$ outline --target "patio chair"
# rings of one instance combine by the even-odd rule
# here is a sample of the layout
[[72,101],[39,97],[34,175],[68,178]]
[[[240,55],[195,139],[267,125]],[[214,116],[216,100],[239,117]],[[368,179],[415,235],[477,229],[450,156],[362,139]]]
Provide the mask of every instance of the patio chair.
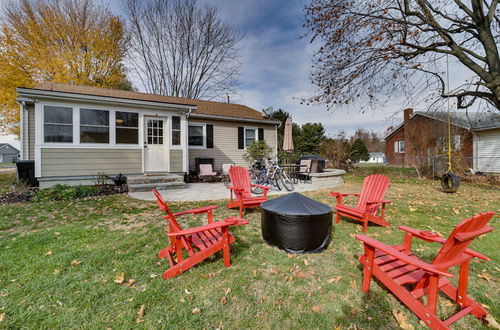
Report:
[[224,185],[228,185],[230,181],[229,178],[229,171],[231,167],[236,166],[233,164],[222,164],[222,178]]
[[297,178],[300,179],[302,178],[304,183],[308,180],[310,180],[310,176],[311,170],[312,160],[306,160],[304,159],[300,161],[300,166],[298,169]]
[[[240,219],[243,215],[243,210],[247,208],[259,207],[261,203],[265,202],[267,199],[267,193],[270,188],[265,186],[260,185],[250,184],[250,178],[248,170],[242,167],[236,166],[230,168],[229,173],[231,185],[226,187],[230,190],[230,202],[225,206],[229,209],[239,207],[239,211]],[[251,190],[252,187],[258,187],[262,189],[264,196],[253,196]],[[233,192],[234,194],[234,200],[233,197]]]
[[[390,181],[389,178],[383,175],[376,174],[365,177],[360,194],[331,192],[329,196],[336,197],[337,203],[335,207],[336,211],[336,223],[340,223],[340,216],[344,216],[363,223],[363,232],[366,232],[368,226],[368,222],[372,222],[381,226],[391,226],[388,222],[385,221],[385,205],[392,202],[387,200],[383,200],[383,198],[390,185]],[[342,204],[342,197],[352,195],[358,197],[358,203],[356,207],[352,207]],[[380,215],[377,215],[380,206],[382,206]]]
[[[470,260],[475,257],[490,262],[489,258],[468,248],[474,238],[494,230],[488,224],[495,212],[486,212],[472,217],[463,221],[455,227],[448,239],[441,238],[435,233],[413,229],[405,226],[398,227],[405,232],[403,243],[392,247],[364,235],[356,235],[357,239],[364,243],[364,254],[360,255],[359,260],[363,266],[363,272],[362,293],[370,290],[371,277],[374,276],[422,320],[424,324],[433,329],[448,329],[451,324],[469,313],[479,319],[486,317],[488,313],[482,306],[467,295],[467,291]],[[413,254],[410,249],[412,240],[414,237],[427,242],[435,242],[443,245],[431,263],[424,262]],[[445,320],[441,320],[436,313],[439,291],[448,297],[456,304],[459,311]],[[458,283],[458,288],[453,285],[448,278],[455,277],[448,270],[460,264]],[[427,295],[425,304],[419,299]]]
[[[218,207],[214,205],[173,213],[157,190],[153,188],[153,192],[156,197],[159,208],[168,214],[162,218],[168,220],[170,245],[162,250],[158,253],[158,258],[167,258],[170,266],[163,274],[164,279],[172,278],[189,269],[217,252],[222,250],[223,254],[224,264],[226,267],[230,267],[230,246],[235,240],[234,236],[229,232],[229,226],[243,225],[248,224],[247,220],[231,217],[227,217],[222,221],[213,222],[212,210]],[[188,214],[203,214],[207,213],[208,224],[201,226],[183,230],[177,221],[176,217]],[[184,250],[187,254],[186,258],[183,254]]]
[[200,177],[205,176],[210,176],[208,177],[214,176],[218,175],[216,174],[218,173],[214,172],[211,164],[200,164],[199,167],[199,175]]

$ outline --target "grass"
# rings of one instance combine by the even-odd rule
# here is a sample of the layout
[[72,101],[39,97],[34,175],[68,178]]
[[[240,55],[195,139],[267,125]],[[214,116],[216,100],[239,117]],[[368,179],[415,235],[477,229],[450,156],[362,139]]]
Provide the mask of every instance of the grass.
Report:
[[[329,249],[320,254],[290,255],[266,245],[261,238],[260,215],[257,210],[246,215],[251,224],[231,229],[237,242],[231,246],[232,266],[226,269],[219,254],[173,279],[163,280],[160,275],[167,267],[165,261],[157,261],[156,254],[166,243],[161,214],[154,202],[137,201],[122,195],[93,197],[71,202],[55,202],[0,205],[0,314],[5,313],[5,320],[0,323],[0,328],[170,328],[347,328],[353,325],[367,329],[399,327],[391,312],[400,310],[414,327],[421,328],[417,317],[401,304],[378,283],[373,283],[371,293],[364,295],[360,292],[362,271],[356,258],[363,246],[353,237],[362,227],[346,220],[335,226]],[[400,243],[403,235],[396,227],[403,224],[411,227],[437,231],[447,235],[460,220],[481,211],[500,211],[499,191],[482,186],[463,184],[457,194],[443,194],[438,188],[439,183],[428,180],[393,178],[387,198],[394,202],[388,208],[388,220],[394,225],[388,229],[371,225],[367,234],[390,244]],[[475,241],[471,247],[491,257],[491,262],[472,262],[469,289],[470,295],[490,308],[491,314],[498,320],[500,311],[497,301],[500,287],[498,262],[500,261],[498,225],[493,219],[494,231]],[[483,323],[470,315],[453,324],[455,329],[486,328]],[[339,191],[359,191],[362,177],[350,175]],[[437,246],[427,243],[414,245],[419,254],[427,260],[434,255]],[[219,208],[215,213],[218,218],[237,215],[237,211],[224,209],[225,201],[215,201]],[[180,222],[186,227],[202,224],[205,220],[198,216],[184,216]],[[171,204],[173,212],[212,203],[186,203]],[[324,190],[306,194],[315,199],[332,204]],[[131,287],[113,282],[122,271],[126,281],[137,280]],[[136,323],[137,313],[143,304],[146,309],[140,323]],[[439,314],[449,314],[454,308],[441,304]],[[490,282],[477,276],[481,274],[490,274]]]
[[416,176],[418,175],[414,167],[389,166],[384,164],[370,163],[358,163],[356,173],[359,175],[382,174],[390,175],[409,176]]
[[13,183],[14,183],[15,173],[8,171],[10,172],[4,171],[6,172],[0,171],[0,194],[6,193],[11,191]]

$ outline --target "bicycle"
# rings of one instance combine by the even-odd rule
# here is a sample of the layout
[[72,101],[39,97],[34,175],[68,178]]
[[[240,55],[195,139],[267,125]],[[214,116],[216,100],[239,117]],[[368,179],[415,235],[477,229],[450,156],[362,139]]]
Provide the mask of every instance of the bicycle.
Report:
[[[275,162],[271,162],[268,168],[260,166],[260,163],[255,163],[251,171],[250,178],[250,182],[253,184],[265,186],[271,186],[275,187],[280,191],[282,186],[289,191],[293,191],[295,188],[292,180],[286,171],[282,168]],[[262,193],[262,188],[258,187],[252,187],[252,192],[256,194]]]

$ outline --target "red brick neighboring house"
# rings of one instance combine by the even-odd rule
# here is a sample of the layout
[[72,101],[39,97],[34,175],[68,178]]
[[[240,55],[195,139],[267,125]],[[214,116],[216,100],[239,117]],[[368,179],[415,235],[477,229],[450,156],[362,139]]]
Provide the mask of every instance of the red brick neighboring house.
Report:
[[[435,159],[441,159],[439,168],[437,172],[443,172],[443,166],[447,167],[446,160],[448,149],[448,120],[446,112],[415,112],[411,109],[404,109],[404,121],[384,137],[386,144],[386,156],[388,164],[393,166],[416,167],[423,170],[436,166]],[[492,173],[498,171],[500,160],[500,150],[493,149],[487,151],[490,158],[486,160],[487,164],[483,160],[483,164],[476,164],[474,158],[478,156],[478,151],[473,148],[474,144],[478,148],[483,145],[477,143],[480,139],[479,132],[494,133],[493,141],[497,140],[496,136],[500,137],[500,119],[495,113],[492,117],[474,115],[472,120],[463,113],[452,113],[451,120],[451,140],[453,163],[462,169],[477,168],[483,171],[490,168]]]

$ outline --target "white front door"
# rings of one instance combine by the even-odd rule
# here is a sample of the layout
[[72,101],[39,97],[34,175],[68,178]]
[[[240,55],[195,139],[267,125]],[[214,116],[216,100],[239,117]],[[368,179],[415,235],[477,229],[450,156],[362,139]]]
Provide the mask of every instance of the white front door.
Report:
[[167,171],[167,142],[165,137],[167,136],[166,131],[166,118],[150,117],[144,117],[145,129],[145,134],[144,145],[145,149],[144,153],[145,161],[145,171],[150,172]]

